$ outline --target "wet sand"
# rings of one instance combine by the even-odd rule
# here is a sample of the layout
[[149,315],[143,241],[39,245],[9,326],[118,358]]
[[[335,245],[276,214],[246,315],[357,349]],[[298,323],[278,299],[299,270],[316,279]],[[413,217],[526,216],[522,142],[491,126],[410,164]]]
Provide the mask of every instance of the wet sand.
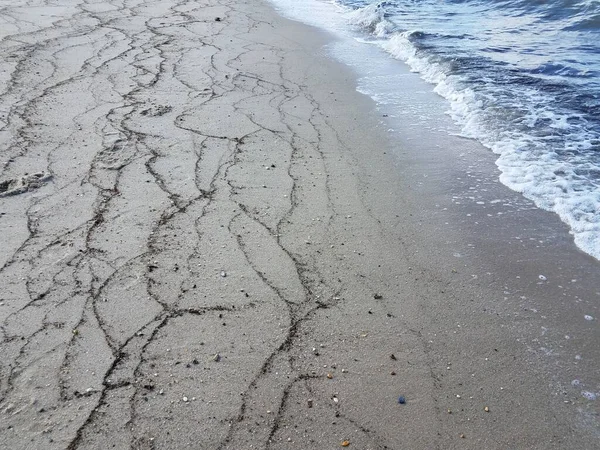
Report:
[[[323,54],[328,35],[282,18],[261,2],[136,2],[12,5],[0,10],[0,165],[0,333],[0,449],[164,449],[339,448],[345,442],[357,449],[506,448],[595,448],[599,446],[598,407],[592,394],[600,393],[597,262],[577,250],[555,217],[532,207],[496,182],[485,187],[505,200],[503,221],[489,219],[488,210],[457,201],[492,163],[474,142],[425,134],[416,142],[391,141],[374,103],[356,92],[355,75]],[[436,143],[481,161],[470,173],[430,152]]]

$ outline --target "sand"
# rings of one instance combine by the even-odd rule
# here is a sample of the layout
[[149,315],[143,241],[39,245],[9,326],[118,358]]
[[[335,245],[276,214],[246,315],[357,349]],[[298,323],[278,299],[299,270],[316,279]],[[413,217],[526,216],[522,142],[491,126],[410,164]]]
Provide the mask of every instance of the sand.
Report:
[[578,251],[554,216],[534,208],[495,182],[488,189],[519,204],[499,226],[482,209],[452,201],[470,185],[455,181],[464,170],[455,158],[441,159],[432,153],[433,143],[476,156],[487,171],[493,162],[475,142],[423,133],[421,140],[402,143],[390,139],[375,103],[356,92],[355,74],[326,56],[327,34],[280,17],[265,3],[224,1],[160,2],[13,3],[0,11],[0,247],[0,449],[334,449],[346,442],[356,449],[509,448],[597,448],[600,443],[596,395],[599,391],[598,262]]

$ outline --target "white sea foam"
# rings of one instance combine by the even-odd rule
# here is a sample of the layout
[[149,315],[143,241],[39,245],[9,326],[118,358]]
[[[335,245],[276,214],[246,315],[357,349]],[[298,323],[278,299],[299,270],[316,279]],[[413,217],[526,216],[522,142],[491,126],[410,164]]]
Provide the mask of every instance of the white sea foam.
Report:
[[[572,138],[578,146],[572,149],[573,156],[567,160],[552,152],[544,140],[518,131],[496,131],[486,121],[485,106],[470,87],[465,87],[460,76],[450,74],[442,64],[420,54],[409,39],[418,30],[395,33],[388,39],[379,43],[388,53],[405,62],[426,81],[434,85],[434,91],[449,101],[451,117],[462,126],[462,135],[478,140],[500,156],[496,163],[501,172],[500,181],[511,189],[521,193],[542,209],[555,212],[570,227],[576,246],[600,260],[600,187],[579,174],[583,171],[600,171],[600,167],[576,155],[591,142],[583,133]],[[550,119],[550,128],[565,129],[569,116],[561,116],[551,111],[531,111],[524,119],[532,126],[540,119]],[[529,95],[540,95],[538,91]],[[542,98],[536,104],[545,102]]]

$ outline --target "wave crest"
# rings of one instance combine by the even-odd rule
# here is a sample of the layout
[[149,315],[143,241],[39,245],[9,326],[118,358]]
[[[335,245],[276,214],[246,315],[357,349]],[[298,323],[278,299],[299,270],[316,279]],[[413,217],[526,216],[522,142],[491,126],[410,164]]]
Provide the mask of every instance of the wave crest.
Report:
[[356,10],[348,13],[348,22],[353,25],[357,26],[370,33],[378,37],[383,37],[393,32],[395,28],[394,24],[387,19],[387,8],[393,7],[393,3],[386,1],[382,1]]

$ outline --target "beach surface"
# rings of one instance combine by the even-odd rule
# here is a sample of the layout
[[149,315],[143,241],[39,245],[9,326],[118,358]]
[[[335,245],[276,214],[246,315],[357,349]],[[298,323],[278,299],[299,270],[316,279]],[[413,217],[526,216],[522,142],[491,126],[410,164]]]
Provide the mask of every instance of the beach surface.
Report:
[[[390,141],[384,116],[371,99],[356,92],[356,75],[327,56],[324,47],[332,38],[316,29],[280,17],[262,1],[10,2],[0,10],[0,449],[323,449],[550,448],[600,449],[599,409],[596,397],[600,395],[599,262],[577,250],[561,222],[495,181],[485,182],[494,165],[488,151],[473,141],[410,128],[405,142]],[[461,201],[474,187],[499,200],[482,207]],[[467,175],[460,158],[472,160]],[[448,148],[447,157],[439,157],[439,146]]]

